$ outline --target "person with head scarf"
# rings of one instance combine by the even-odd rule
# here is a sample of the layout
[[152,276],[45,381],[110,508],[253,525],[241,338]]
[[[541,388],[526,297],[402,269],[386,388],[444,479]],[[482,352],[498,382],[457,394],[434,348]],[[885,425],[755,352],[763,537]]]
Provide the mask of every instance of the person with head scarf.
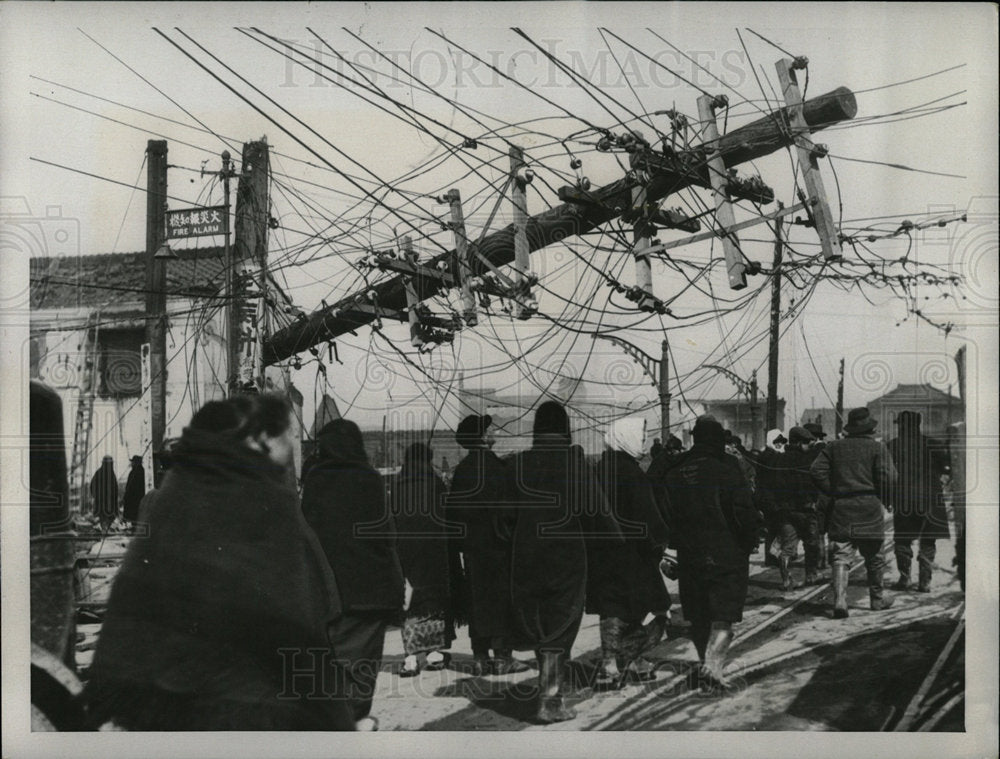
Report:
[[677,551],[679,589],[684,616],[691,624],[691,634],[700,662],[699,681],[703,688],[726,691],[733,685],[724,672],[728,650],[733,638],[732,626],[741,620],[748,587],[749,555],[756,547],[761,517],[755,507],[749,486],[735,459],[725,452],[725,432],[717,420],[701,416],[692,429],[694,443],[666,474],[665,481],[670,508],[669,517],[672,545]]
[[756,475],[755,503],[758,509],[764,516],[766,528],[765,550],[765,566],[779,566],[780,562],[777,556],[777,548],[780,538],[779,508],[780,502],[780,485],[782,465],[782,454],[787,440],[780,429],[768,430],[765,437],[765,449],[757,455],[755,463]]
[[931,439],[920,433],[921,414],[909,410],[900,412],[895,421],[899,434],[886,445],[899,476],[894,486],[887,489],[886,502],[893,514],[894,550],[899,577],[893,588],[902,591],[910,590],[914,540],[919,541],[917,592],[930,593],[936,549],[936,539],[949,539],[950,534],[942,487],[942,477],[948,469],[946,442]]
[[381,475],[369,464],[360,430],[355,423],[345,419],[337,419],[324,426],[317,436],[315,454],[310,459],[303,477],[302,511],[322,546],[339,588],[343,614],[330,625],[331,650],[345,678],[341,691],[347,695],[359,730],[377,728],[377,721],[370,716],[376,680],[381,667],[386,626],[397,623],[403,606],[404,582],[397,553],[394,524],[386,508],[385,488]]
[[849,567],[857,550],[863,556],[866,568],[871,610],[889,609],[894,600],[884,594],[883,583],[885,561],[881,551],[885,533],[885,511],[880,494],[893,487],[897,474],[887,447],[872,437],[877,424],[866,407],[850,410],[844,429],[846,437],[831,442],[823,449],[812,464],[810,472],[816,486],[830,497],[831,504],[828,525],[833,567],[834,619],[848,618],[847,596]]
[[405,656],[400,675],[404,677],[416,676],[422,669],[439,670],[444,668],[449,658],[444,652],[455,638],[454,630],[456,603],[462,590],[454,563],[453,550],[461,532],[460,525],[447,519],[445,509],[445,485],[433,469],[433,451],[427,444],[413,443],[404,451],[404,462],[392,486],[391,509],[397,532],[397,549],[404,577],[412,590],[405,612],[401,631]]
[[114,469],[112,456],[106,454],[102,461],[102,465],[95,473],[90,483],[90,490],[93,506],[93,512],[99,522],[102,532],[107,532],[118,515],[118,504],[119,490],[117,478]]
[[447,512],[464,530],[461,547],[468,584],[469,631],[473,653],[475,675],[525,672],[529,667],[511,656],[512,616],[510,593],[510,552],[514,518],[512,477],[507,466],[492,450],[495,440],[490,416],[469,415],[460,422],[455,439],[468,453],[455,467],[447,500]]
[[110,723],[129,731],[351,730],[355,724],[345,703],[334,691],[335,678],[328,652],[327,625],[341,613],[335,580],[313,532],[304,521],[295,489],[289,483],[292,450],[289,407],[284,399],[273,395],[248,395],[208,403],[193,416],[172,456],[173,466],[140,516],[149,526],[145,537],[133,539],[113,586],[83,697],[92,728]]
[[[667,625],[667,617],[671,600],[658,567],[668,540],[668,527],[652,486],[638,462],[643,452],[646,424],[643,418],[633,417],[612,422],[605,434],[606,449],[599,465],[600,479],[611,511],[619,525],[624,541],[620,543],[597,537],[588,540],[587,612],[600,615],[601,664],[598,670],[597,685],[618,688],[630,677],[640,680],[653,679],[655,669],[642,655],[660,641]],[[647,626],[643,623],[650,613],[654,617]]]
[[536,716],[539,722],[548,723],[572,719],[576,713],[565,701],[565,675],[566,665],[580,625],[586,596],[587,554],[584,538],[596,538],[595,530],[587,526],[586,515],[608,515],[608,508],[594,474],[579,451],[573,449],[568,415],[560,402],[548,401],[539,406],[534,419],[532,448],[513,457],[510,464],[516,488],[517,519],[514,531],[511,561],[511,584],[514,631],[517,638],[514,648],[534,650],[539,662],[539,696]]

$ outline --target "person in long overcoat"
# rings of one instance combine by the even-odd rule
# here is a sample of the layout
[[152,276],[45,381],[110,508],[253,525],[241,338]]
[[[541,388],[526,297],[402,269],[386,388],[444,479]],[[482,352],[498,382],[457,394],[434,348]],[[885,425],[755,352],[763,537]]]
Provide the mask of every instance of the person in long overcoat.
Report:
[[947,448],[944,442],[925,437],[920,431],[921,415],[917,412],[903,411],[895,418],[898,434],[887,446],[898,474],[895,485],[887,489],[886,498],[888,506],[893,513],[894,549],[899,578],[894,586],[896,590],[907,590],[911,588],[910,580],[914,539],[919,543],[918,565],[919,570],[917,591],[924,593],[929,592],[936,553],[936,539],[950,539],[947,513],[943,498],[941,479],[948,467]]
[[119,509],[119,489],[112,456],[103,456],[102,465],[95,473],[90,483],[90,492],[92,500],[94,515],[98,518],[102,531],[106,532],[117,517]]
[[401,632],[404,646],[405,660],[399,675],[406,677],[414,676],[423,668],[430,670],[443,669],[448,659],[444,652],[455,638],[454,628],[462,589],[461,585],[460,558],[455,550],[461,535],[461,526],[447,517],[445,509],[446,486],[432,468],[433,450],[425,444],[413,443],[405,450],[403,464],[392,486],[391,509],[397,532],[397,549],[405,579],[412,589]]
[[347,679],[344,690],[349,695],[354,718],[360,730],[373,728],[378,724],[370,715],[377,676],[381,667],[386,626],[398,622],[404,599],[404,581],[397,552],[394,523],[387,509],[385,487],[382,477],[368,462],[361,433],[356,423],[339,418],[321,428],[316,440],[316,451],[303,478],[302,509],[306,520],[317,536],[335,577],[340,594],[343,614],[331,624],[330,633],[332,651]]
[[512,656],[512,616],[510,592],[510,563],[511,541],[515,518],[512,475],[507,466],[492,450],[495,440],[490,416],[469,415],[459,423],[455,439],[468,453],[455,468],[447,501],[447,514],[463,527],[461,546],[468,589],[469,631],[474,659],[475,674],[507,674],[525,671],[529,668]]
[[122,513],[123,518],[126,522],[133,523],[138,519],[139,506],[145,493],[145,473],[142,456],[132,456],[131,461],[131,466],[122,501],[123,508]]
[[837,619],[848,618],[847,594],[849,566],[856,550],[862,554],[866,568],[871,610],[889,609],[894,600],[884,594],[883,579],[885,563],[881,550],[885,534],[885,508],[880,496],[895,483],[896,471],[886,446],[872,437],[877,423],[865,407],[850,410],[844,429],[846,437],[831,442],[823,449],[811,465],[810,472],[816,487],[830,498],[830,511],[827,522],[832,554],[834,603],[833,617]]
[[780,498],[779,493],[782,456],[787,439],[778,428],[766,432],[764,450],[757,455],[755,462],[756,476],[754,497],[757,508],[765,517],[766,535],[764,548],[766,565],[778,566],[781,562],[770,550],[780,534],[779,513]]
[[797,552],[799,542],[803,545],[805,570],[805,585],[811,585],[817,582],[820,546],[817,513],[817,491],[810,474],[810,468],[814,458],[807,448],[813,438],[810,432],[802,427],[793,427],[789,432],[789,439],[780,461],[777,521],[780,531],[780,571],[784,590],[788,591],[797,588],[798,584],[792,577],[790,565]]
[[539,663],[539,694],[537,720],[548,723],[572,719],[576,712],[565,703],[565,668],[580,625],[586,597],[587,557],[584,537],[596,537],[583,518],[587,514],[610,514],[595,476],[580,451],[573,449],[568,415],[562,405],[553,400],[539,405],[534,419],[532,448],[514,456],[510,463],[517,488],[517,519],[512,546],[511,583],[515,630],[518,650],[535,650]]
[[[645,419],[634,417],[612,422],[605,435],[606,448],[599,466],[600,479],[611,510],[619,525],[624,541],[620,543],[595,538],[588,541],[588,573],[587,612],[600,615],[602,660],[597,677],[597,685],[620,687],[629,674],[641,680],[654,677],[653,667],[642,655],[660,640],[665,629],[671,600],[658,567],[669,537],[664,513],[647,476],[639,466],[646,430]],[[647,625],[642,624],[650,612],[655,618]]]
[[749,555],[757,546],[761,517],[754,505],[750,488],[735,458],[725,452],[725,431],[714,418],[700,417],[692,429],[693,447],[680,456],[666,475],[671,543],[677,551],[679,589],[685,619],[691,622],[693,640],[701,664],[702,686],[728,690],[732,683],[724,674],[727,653],[733,638],[732,625],[741,620],[748,587]]
[[259,395],[209,402],[193,416],[173,457],[173,466],[140,516],[149,524],[148,536],[132,541],[113,585],[84,696],[91,727],[112,723],[130,731],[352,730],[355,725],[345,701],[335,693],[336,678],[327,651],[329,622],[341,613],[336,584],[318,541],[301,514],[298,497],[288,478],[292,454],[289,405],[279,396]]

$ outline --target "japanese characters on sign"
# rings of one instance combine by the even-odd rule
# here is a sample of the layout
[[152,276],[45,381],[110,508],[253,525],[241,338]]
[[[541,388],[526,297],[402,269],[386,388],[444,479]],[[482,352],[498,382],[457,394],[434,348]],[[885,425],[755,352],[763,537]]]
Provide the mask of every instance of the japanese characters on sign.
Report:
[[172,239],[224,234],[226,230],[226,207],[221,205],[216,207],[195,208],[168,210],[166,214],[166,239]]

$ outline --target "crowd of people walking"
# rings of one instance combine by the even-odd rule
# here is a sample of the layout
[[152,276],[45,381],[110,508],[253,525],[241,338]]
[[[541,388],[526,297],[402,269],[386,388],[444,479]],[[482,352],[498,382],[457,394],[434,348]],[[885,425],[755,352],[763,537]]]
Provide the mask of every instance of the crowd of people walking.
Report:
[[573,441],[566,408],[551,400],[536,408],[531,447],[503,458],[495,454],[492,417],[473,415],[461,420],[454,437],[466,452],[447,484],[434,469],[432,448],[420,441],[406,448],[402,469],[387,483],[369,461],[358,425],[340,418],[323,426],[301,471],[301,497],[292,471],[289,408],[279,397],[249,395],[209,403],[197,412],[174,450],[162,485],[144,500],[138,519],[148,525],[147,537],[133,541],[115,583],[83,699],[92,724],[133,730],[378,729],[371,711],[388,629],[398,626],[404,655],[401,678],[447,667],[457,627],[468,625],[474,675],[508,675],[530,669],[514,652],[532,651],[538,666],[536,719],[543,724],[571,719],[567,665],[585,611],[599,616],[601,647],[594,687],[611,688],[656,677],[649,655],[667,632],[673,602],[663,576],[677,577],[681,607],[700,664],[692,670],[700,687],[724,693],[733,685],[725,670],[734,624],[741,621],[748,590],[750,557],[761,546],[776,563],[786,592],[797,588],[791,562],[803,546],[806,584],[824,581],[825,564],[832,562],[833,618],[847,617],[847,571],[856,549],[865,558],[872,611],[893,605],[883,586],[886,505],[895,512],[896,589],[909,590],[913,541],[919,541],[919,591],[930,589],[935,540],[949,534],[940,509],[940,450],[919,433],[919,414],[899,415],[899,436],[887,446],[872,437],[876,424],[865,409],[850,411],[843,438],[827,442],[819,425],[769,431],[764,452],[749,452],[710,415],[696,419],[689,451],[674,437],[658,447],[644,472],[646,424],[640,417],[620,419],[607,427],[601,459],[590,461]]

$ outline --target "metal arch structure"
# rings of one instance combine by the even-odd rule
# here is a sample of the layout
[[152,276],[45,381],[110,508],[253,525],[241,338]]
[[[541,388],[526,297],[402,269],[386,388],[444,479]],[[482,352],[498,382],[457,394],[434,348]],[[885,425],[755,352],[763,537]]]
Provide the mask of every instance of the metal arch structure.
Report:
[[629,356],[641,366],[644,372],[650,379],[654,387],[659,389],[659,381],[661,366],[661,361],[652,357],[639,347],[624,339],[609,335],[596,334],[592,337],[603,339],[613,343],[624,350]]
[[[754,391],[756,382],[748,382],[737,375],[731,370],[721,366],[713,364],[704,364],[703,368],[715,370],[724,375],[736,386],[739,392],[747,396],[750,402],[755,402]],[[756,372],[753,373],[755,378]]]

